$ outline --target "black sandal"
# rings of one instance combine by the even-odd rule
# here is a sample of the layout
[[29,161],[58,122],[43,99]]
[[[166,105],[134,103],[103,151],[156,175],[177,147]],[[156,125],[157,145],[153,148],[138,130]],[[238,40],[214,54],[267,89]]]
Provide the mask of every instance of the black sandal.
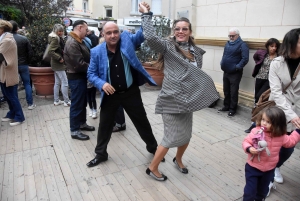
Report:
[[180,172],[184,174],[188,174],[188,169],[186,168],[180,168],[180,167],[177,162],[176,159],[176,157],[174,157],[173,161],[176,165]]
[[155,179],[159,181],[163,181],[167,180],[167,175],[166,177],[163,173],[161,177],[157,177],[148,167],[146,170],[146,172],[147,174]]

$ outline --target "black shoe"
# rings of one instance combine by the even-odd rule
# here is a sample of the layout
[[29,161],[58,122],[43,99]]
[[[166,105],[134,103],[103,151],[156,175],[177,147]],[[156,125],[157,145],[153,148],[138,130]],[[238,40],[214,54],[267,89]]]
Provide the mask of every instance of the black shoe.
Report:
[[80,132],[81,133],[79,133],[76,135],[72,135],[70,136],[74,139],[83,140],[89,140],[90,139],[89,136],[84,134]]
[[232,111],[228,113],[228,116],[232,117],[233,116],[237,113],[234,111]]
[[147,174],[155,179],[159,181],[163,181],[167,180],[167,175],[166,177],[163,173],[161,177],[157,177],[148,167],[146,170],[146,172]]
[[256,127],[256,125],[255,127],[252,123],[251,125],[248,129],[243,132],[248,133],[250,133],[252,129]]
[[229,109],[224,107],[218,110],[220,112],[226,111],[229,111]]
[[93,159],[86,164],[88,167],[92,167],[96,166],[102,162],[107,161],[107,159],[101,159],[95,158]]
[[85,123],[84,125],[80,126],[80,130],[91,131],[95,131],[95,127],[91,126],[90,126]]
[[126,126],[120,126],[122,127],[114,126],[113,129],[112,133],[113,132],[117,132],[121,131],[126,130]]
[[3,97],[0,98],[0,103],[6,102],[6,99]]
[[176,157],[174,157],[173,162],[178,166],[176,167],[180,170],[179,171],[185,174],[188,174],[188,169],[186,168],[180,168],[180,167],[177,162],[176,159]]

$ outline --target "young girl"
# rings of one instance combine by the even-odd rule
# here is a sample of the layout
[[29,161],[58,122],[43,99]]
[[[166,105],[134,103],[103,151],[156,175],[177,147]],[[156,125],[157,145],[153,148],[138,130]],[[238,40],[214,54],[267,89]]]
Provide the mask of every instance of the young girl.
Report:
[[[287,126],[286,125],[286,118],[284,112],[279,108],[274,106],[263,110],[257,120],[257,127],[253,129],[249,135],[245,137],[242,145],[245,152],[248,153],[248,157],[247,162],[245,166],[245,170],[246,184],[244,190],[243,200],[245,201],[264,200],[267,195],[269,190],[269,186],[270,182],[274,176],[274,170],[278,161],[279,157],[279,151],[282,146],[287,148],[295,146],[300,140],[300,131],[298,128],[288,136],[286,133]],[[255,147],[255,138],[257,138],[257,135],[261,128],[264,127],[264,139],[267,143],[267,147],[270,152],[269,156],[265,150],[259,152]],[[259,153],[260,157],[257,157]]]

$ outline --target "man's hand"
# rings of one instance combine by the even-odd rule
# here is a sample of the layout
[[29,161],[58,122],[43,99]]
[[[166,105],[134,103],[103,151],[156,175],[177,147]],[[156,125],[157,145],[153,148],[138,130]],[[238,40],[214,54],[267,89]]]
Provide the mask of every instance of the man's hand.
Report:
[[108,83],[105,83],[102,88],[104,92],[108,95],[113,94],[115,91],[114,87]]
[[144,13],[148,13],[150,11],[150,7],[148,3],[144,2],[140,2],[142,3],[139,3],[139,12]]

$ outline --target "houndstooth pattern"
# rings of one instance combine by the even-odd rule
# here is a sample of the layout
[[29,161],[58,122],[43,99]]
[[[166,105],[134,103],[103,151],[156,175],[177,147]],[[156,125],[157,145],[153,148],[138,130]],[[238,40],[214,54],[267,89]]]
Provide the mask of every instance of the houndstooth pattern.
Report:
[[[157,100],[156,105],[155,113],[161,114],[164,113],[188,113],[200,110],[207,107],[219,98],[219,96],[211,77],[202,70],[202,58],[205,51],[200,48],[195,46],[193,48],[197,66],[185,59],[181,54],[176,51],[175,46],[170,40],[157,37],[151,21],[151,16],[146,15],[142,17],[142,24],[145,38],[149,46],[154,50],[164,55],[164,78],[162,88]],[[188,50],[189,46],[186,42],[179,44],[182,49]]]

